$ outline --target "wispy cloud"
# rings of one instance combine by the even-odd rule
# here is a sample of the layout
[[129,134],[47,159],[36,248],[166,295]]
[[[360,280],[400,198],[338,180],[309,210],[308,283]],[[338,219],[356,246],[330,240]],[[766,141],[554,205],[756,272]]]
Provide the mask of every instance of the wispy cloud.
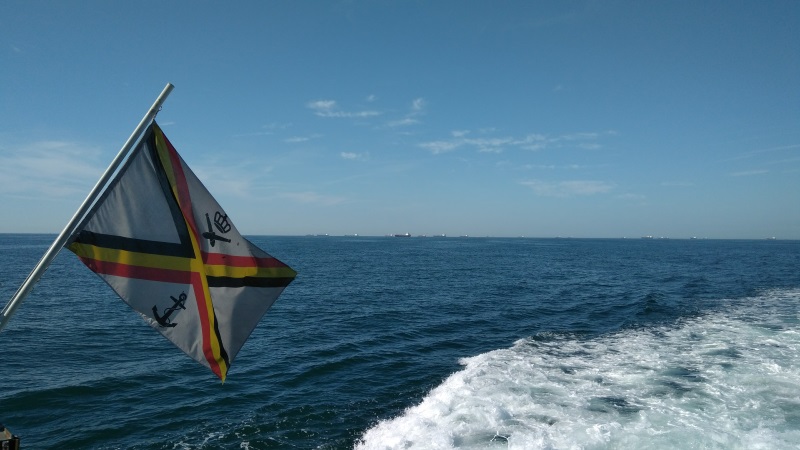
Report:
[[781,152],[789,150],[794,150],[800,148],[800,144],[791,144],[789,145],[779,146],[760,149],[749,151],[728,159],[728,161],[745,159],[754,157],[759,155],[778,152]]
[[439,154],[449,152],[455,150],[464,144],[463,142],[442,140],[443,141],[432,141],[419,144],[419,146],[428,150],[434,154]]
[[367,152],[360,153],[350,152],[341,152],[340,154],[341,158],[348,160],[363,161],[369,159],[369,153]]
[[614,186],[609,183],[601,181],[579,180],[552,182],[537,180],[520,181],[521,185],[531,188],[536,195],[547,197],[562,197],[583,196],[601,194],[610,192]]
[[517,147],[527,150],[536,151],[544,149],[559,141],[557,139],[549,138],[547,136],[539,134],[530,134],[521,139],[513,141]]
[[[537,151],[549,148],[555,148],[571,146],[588,150],[595,150],[603,147],[598,141],[604,137],[616,134],[612,131],[597,133],[577,133],[554,136],[533,133],[520,137],[468,137],[470,130],[459,130],[451,132],[452,137],[448,139],[437,140],[420,143],[419,146],[437,154],[453,151],[460,148],[470,148],[479,152],[488,152],[499,153],[508,148],[517,148],[525,150]],[[488,130],[482,134],[488,134],[494,130]]]
[[284,140],[285,143],[299,143],[311,141],[311,140],[320,138],[323,135],[315,134],[311,134],[313,135],[303,136],[297,136],[289,137],[285,139]]
[[528,170],[580,170],[595,167],[597,166],[592,166],[576,164],[566,164],[562,165],[548,164],[547,165],[541,164],[527,164],[520,167],[521,169]]
[[398,127],[414,125],[419,123],[419,120],[409,117],[387,122],[386,126],[393,127]]
[[292,126],[292,123],[287,123],[271,122],[273,123],[266,124],[260,127],[260,130],[252,132],[241,133],[232,135],[235,137],[242,137],[263,136],[274,135],[278,131],[286,130]]
[[736,177],[751,176],[762,175],[768,173],[769,171],[765,169],[757,169],[755,170],[751,170],[735,172],[728,174],[731,176]]
[[262,128],[268,130],[272,131],[277,130],[284,130],[289,128],[292,127],[292,123],[271,122],[271,123],[262,126]]
[[101,154],[98,148],[67,141],[38,141],[14,148],[4,149],[0,156],[0,177],[3,181],[0,185],[0,193],[55,197],[63,197],[79,193],[88,193],[88,189],[97,179],[104,170],[104,166],[97,161]]
[[352,111],[347,111],[340,109],[335,100],[318,100],[307,103],[307,107],[312,110],[313,110],[316,115],[321,117],[342,118],[361,118],[372,117],[381,115],[381,112],[372,110]]
[[412,100],[409,111],[402,117],[398,119],[388,121],[385,125],[390,128],[405,127],[419,124],[420,122],[419,118],[425,114],[426,102],[424,98],[417,98]]
[[214,157],[192,164],[192,170],[214,195],[228,195],[239,198],[248,198],[261,196],[263,192],[261,185],[267,177],[269,173],[273,171],[273,166],[252,160],[244,160],[232,165],[228,159],[223,162]]

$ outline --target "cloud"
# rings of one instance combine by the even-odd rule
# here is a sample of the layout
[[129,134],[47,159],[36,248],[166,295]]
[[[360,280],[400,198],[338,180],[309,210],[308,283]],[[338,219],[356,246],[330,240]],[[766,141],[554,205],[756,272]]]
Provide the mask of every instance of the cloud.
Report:
[[555,139],[561,140],[568,141],[574,141],[593,140],[598,138],[601,134],[594,132],[580,132],[576,133],[561,135]]
[[[103,172],[104,167],[96,162],[101,154],[99,149],[73,142],[52,140],[33,142],[16,148],[6,149],[0,155],[0,177],[3,181],[0,185],[0,194],[55,197],[65,197],[79,193],[88,194],[90,188]],[[106,163],[112,162],[110,157]]]
[[425,115],[425,110],[426,101],[422,98],[416,98],[411,103],[410,111],[405,114],[402,118],[386,122],[385,127],[394,128],[415,125],[420,123],[419,117]]
[[554,142],[545,135],[537,134],[529,134],[523,138],[514,141],[514,145],[526,150],[536,151],[541,150],[549,146],[547,144]]
[[318,100],[307,103],[307,107],[313,110],[316,115],[321,117],[344,118],[361,118],[377,116],[381,115],[381,112],[369,110],[350,112],[341,110],[337,105],[336,101],[332,100]]
[[340,154],[341,158],[348,160],[364,161],[368,159],[369,157],[369,153],[367,152],[360,153],[350,152],[341,152]]
[[293,125],[290,123],[286,123],[272,122],[270,123],[262,126],[262,128],[269,130],[283,130],[291,127]]
[[731,173],[728,175],[735,177],[749,176],[753,176],[765,174],[769,172],[768,170],[764,169],[758,169],[754,170],[743,171]]
[[430,151],[434,154],[439,154],[449,152],[454,150],[463,145],[463,142],[455,141],[432,141],[419,144],[419,146],[426,149]]
[[216,196],[228,195],[240,198],[249,198],[253,196],[254,190],[252,176],[242,176],[245,172],[238,172],[229,176],[223,176],[217,171],[212,172],[214,176],[210,176],[208,172],[204,171],[202,176],[198,174],[198,178],[200,178],[211,192]]
[[310,141],[312,139],[319,137],[318,135],[314,135],[312,136],[299,136],[291,137],[284,139],[284,142],[289,143],[298,143]]
[[581,170],[594,167],[594,166],[574,164],[557,165],[551,164],[525,164],[519,168],[526,170],[535,170],[533,169],[548,170],[562,169],[571,170]]
[[313,110],[320,111],[328,111],[336,107],[336,101],[332,100],[320,100],[316,101],[308,102],[308,107]]
[[387,126],[392,127],[397,127],[414,125],[419,123],[419,120],[411,118],[412,117],[407,117],[405,118],[389,122],[388,121]]
[[292,137],[284,139],[284,142],[289,143],[297,143],[309,141],[311,139],[308,137]]
[[319,194],[315,192],[308,191],[306,192],[294,192],[279,194],[280,197],[292,200],[299,203],[310,204],[316,204],[326,206],[333,206],[345,202],[346,198]]
[[452,151],[464,146],[472,147],[481,152],[501,153],[504,147],[514,143],[514,140],[510,138],[466,138],[462,137],[456,139],[425,142],[418,145],[428,150],[434,154],[438,154]]
[[261,131],[250,132],[244,133],[234,134],[233,137],[242,137],[263,136],[274,135],[276,131],[284,130],[289,128],[293,125],[290,123],[283,123],[274,122],[261,126]]
[[212,157],[192,164],[191,168],[197,176],[215,196],[227,195],[239,198],[248,198],[259,197],[262,193],[263,188],[262,184],[269,173],[273,171],[274,167],[252,160],[243,160],[233,165],[229,160],[222,161],[217,157]]
[[[485,137],[479,138],[468,138],[469,130],[458,130],[451,132],[452,138],[448,139],[431,141],[420,143],[419,146],[437,154],[455,150],[461,147],[467,147],[472,148],[479,152],[490,152],[499,153],[508,148],[517,148],[525,150],[537,151],[549,148],[574,147],[589,150],[595,150],[603,147],[597,140],[617,133],[611,131],[600,133],[580,133],[566,134],[552,137],[546,135],[531,133],[520,138],[511,136],[489,138]],[[495,130],[489,129],[482,133],[487,134]]]
[[493,138],[487,139],[480,138],[476,139],[464,139],[464,144],[475,147],[480,152],[485,152],[498,153],[502,152],[503,148],[514,142],[512,139],[506,138]]
[[549,182],[538,180],[530,180],[519,183],[530,188],[538,195],[545,197],[565,197],[595,195],[609,192],[613,189],[613,185],[607,182],[586,180],[580,180],[553,182]]
[[283,142],[291,144],[301,143],[306,142],[323,137],[323,135],[316,133],[305,136],[293,136],[283,139]]
[[728,159],[726,161],[740,160],[750,158],[764,154],[779,152],[800,148],[800,144],[791,144],[789,145],[779,146],[767,148],[760,149],[749,151]]

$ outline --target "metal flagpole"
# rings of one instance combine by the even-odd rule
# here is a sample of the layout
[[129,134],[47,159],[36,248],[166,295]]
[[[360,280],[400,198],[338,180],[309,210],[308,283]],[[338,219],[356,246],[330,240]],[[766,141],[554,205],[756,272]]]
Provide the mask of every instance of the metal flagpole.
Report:
[[172,84],[168,83],[142,120],[120,150],[115,158],[96,184],[87,197],[35,267],[0,314],[0,330],[2,330],[19,305],[42,276],[51,262],[63,247],[80,221],[86,214],[118,168],[127,157],[131,149],[142,133],[154,118],[165,100],[174,87]]

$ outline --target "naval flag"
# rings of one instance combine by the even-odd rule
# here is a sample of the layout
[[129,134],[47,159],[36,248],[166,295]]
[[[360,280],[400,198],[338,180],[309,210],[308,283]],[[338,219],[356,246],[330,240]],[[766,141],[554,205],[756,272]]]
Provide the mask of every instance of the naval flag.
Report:
[[224,381],[230,364],[261,318],[296,275],[294,270],[257,247],[241,236],[228,216],[178,154],[156,123],[152,122],[140,142],[114,179],[70,237],[68,247],[87,266],[109,284],[114,291],[149,324],[191,357],[209,368]]

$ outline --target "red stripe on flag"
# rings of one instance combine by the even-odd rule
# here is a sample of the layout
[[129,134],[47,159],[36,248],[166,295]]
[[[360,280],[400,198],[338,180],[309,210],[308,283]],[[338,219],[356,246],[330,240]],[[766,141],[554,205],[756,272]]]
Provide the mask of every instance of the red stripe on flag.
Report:
[[162,131],[162,136],[167,147],[167,151],[176,185],[178,193],[178,200],[183,216],[189,226],[191,231],[194,235],[197,242],[201,242],[201,237],[195,222],[189,189],[181,161],[181,159],[176,150]]
[[81,261],[89,268],[96,273],[143,280],[174,283],[189,284],[192,279],[192,273],[188,271],[137,266],[120,263],[104,261],[84,257],[80,257]]
[[280,261],[274,258],[259,258],[251,256],[238,256],[216,253],[203,253],[203,259],[205,264],[238,267],[256,267],[267,268],[286,267],[286,265]]
[[[216,330],[211,330],[212,320],[217,321],[216,317],[210,317],[208,308],[214,308],[210,299],[206,297],[205,281],[201,273],[193,272],[191,276],[191,283],[194,289],[201,325],[203,353],[213,372],[224,381],[225,376],[214,352],[211,333],[215,333],[217,344],[220,350],[220,355],[224,351],[221,339]],[[199,243],[202,242],[200,233],[195,222],[191,198],[186,177],[180,156],[162,131],[161,135],[165,143],[177,194],[179,207],[190,231],[194,237],[195,254],[200,254]]]

